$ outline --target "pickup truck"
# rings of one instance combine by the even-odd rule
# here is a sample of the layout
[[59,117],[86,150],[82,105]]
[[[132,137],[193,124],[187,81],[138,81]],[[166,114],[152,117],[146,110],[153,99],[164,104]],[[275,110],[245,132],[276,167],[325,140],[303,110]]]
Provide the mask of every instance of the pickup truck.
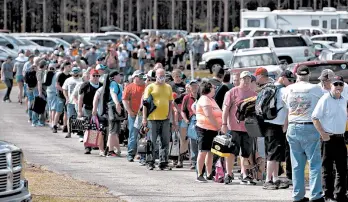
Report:
[[300,35],[275,35],[273,36],[269,36],[249,37],[239,38],[225,50],[219,50],[208,52],[203,54],[202,60],[199,64],[209,69],[221,66],[221,67],[229,65],[231,61],[233,56],[233,52],[240,49],[257,48],[268,47],[272,49],[276,54],[279,60],[285,62],[289,64],[296,62],[302,62],[307,61],[316,56],[313,44],[310,39],[306,36]]
[[0,202],[32,202],[32,197],[28,189],[28,181],[24,177],[24,171],[23,154],[22,150],[18,147],[10,143],[4,141],[0,141]]

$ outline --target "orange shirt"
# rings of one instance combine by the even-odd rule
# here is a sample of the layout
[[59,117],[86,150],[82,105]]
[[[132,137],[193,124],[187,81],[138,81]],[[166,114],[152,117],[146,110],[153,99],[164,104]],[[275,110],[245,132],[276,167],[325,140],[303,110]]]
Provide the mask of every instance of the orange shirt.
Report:
[[122,99],[124,100],[128,100],[130,104],[130,109],[131,107],[132,111],[137,113],[138,112],[142,101],[142,97],[145,89],[145,84],[143,85],[138,85],[134,83],[130,83],[132,84],[127,85],[124,91]]
[[[216,131],[220,129],[222,126],[222,111],[215,101],[215,100],[204,95],[200,97],[197,103],[196,110],[196,112],[197,126],[204,129]],[[219,126],[219,127],[217,130],[216,126],[211,123],[207,114],[204,113],[203,108],[203,107],[208,106],[212,107],[213,115],[217,122]]]

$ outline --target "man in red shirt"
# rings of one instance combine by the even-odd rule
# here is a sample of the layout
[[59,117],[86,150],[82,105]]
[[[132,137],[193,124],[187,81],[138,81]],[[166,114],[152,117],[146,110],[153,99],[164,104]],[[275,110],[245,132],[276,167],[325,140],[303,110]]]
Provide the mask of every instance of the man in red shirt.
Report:
[[128,127],[129,131],[128,148],[127,160],[130,162],[134,162],[134,156],[136,155],[137,147],[138,134],[137,130],[134,126],[134,123],[141,104],[143,94],[145,89],[144,74],[139,70],[138,70],[133,73],[132,77],[134,82],[128,85],[127,85],[124,91],[122,99],[123,100],[123,104],[128,113]]
[[226,93],[223,105],[222,125],[221,132],[225,134],[230,134],[235,145],[232,149],[230,156],[226,158],[226,168],[227,172],[225,176],[225,184],[231,184],[233,179],[232,171],[235,160],[235,156],[238,156],[241,149],[241,171],[243,175],[242,178],[241,184],[254,184],[253,179],[247,175],[244,163],[251,153],[252,147],[252,140],[247,133],[245,126],[244,121],[237,121],[236,114],[237,108],[239,103],[243,100],[258,95],[251,88],[251,73],[248,71],[243,71],[240,75],[240,85],[233,88]]

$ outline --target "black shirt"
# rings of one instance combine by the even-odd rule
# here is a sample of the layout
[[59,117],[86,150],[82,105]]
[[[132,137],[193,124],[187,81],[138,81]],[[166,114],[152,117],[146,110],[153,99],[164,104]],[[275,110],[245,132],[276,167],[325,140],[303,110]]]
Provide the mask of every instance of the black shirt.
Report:
[[185,83],[181,82],[182,83],[177,83],[171,82],[170,84],[172,88],[172,91],[177,94],[177,98],[173,101],[177,104],[181,104],[186,91],[186,90],[185,86],[186,87]]
[[167,54],[168,57],[173,57],[173,55],[175,44],[171,42],[167,44],[166,47],[168,51]]
[[93,87],[90,83],[90,81],[85,81],[81,86],[79,91],[79,95],[82,95],[83,93],[84,97],[83,100],[84,108],[88,110],[92,110],[93,108],[93,102],[94,96],[97,90],[101,87],[102,87],[102,83],[99,83],[99,84],[98,88]]
[[221,110],[222,108],[225,95],[229,90],[229,87],[221,82],[221,81],[218,80],[213,78],[213,79],[209,80],[213,83],[213,85],[217,86],[215,93],[215,94],[214,98],[216,102],[220,108]]
[[[70,77],[72,75],[67,74],[69,75],[67,75],[63,72],[59,74],[57,78],[57,80],[58,84],[62,87],[66,79]],[[61,91],[59,90],[58,94],[59,98],[66,100],[65,99],[65,95],[64,97],[63,91]]]

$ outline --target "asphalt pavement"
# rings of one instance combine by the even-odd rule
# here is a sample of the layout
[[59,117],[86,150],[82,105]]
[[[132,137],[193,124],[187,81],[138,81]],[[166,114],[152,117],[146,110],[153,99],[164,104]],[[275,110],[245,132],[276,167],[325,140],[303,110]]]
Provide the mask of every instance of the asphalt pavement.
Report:
[[[274,201],[277,202],[288,202],[292,201],[291,194],[291,189],[268,191],[262,189],[262,183],[260,182],[256,185],[239,185],[240,180],[235,180],[232,185],[227,185],[210,182],[211,183],[199,183],[195,181],[196,175],[194,171],[190,171],[187,163],[184,169],[174,169],[171,171],[150,171],[140,165],[137,161],[131,163],[126,160],[126,149],[123,147],[122,157],[118,158],[111,158],[99,157],[98,151],[92,151],[92,155],[85,155],[83,144],[78,141],[78,137],[74,134],[71,139],[66,139],[64,134],[60,132],[54,135],[48,127],[33,127],[28,122],[28,117],[25,111],[25,107],[16,102],[8,103],[0,102],[0,140],[8,141],[17,145],[23,149],[27,162],[44,166],[48,169],[55,172],[69,175],[77,179],[94,183],[108,187],[111,193],[127,201],[135,202],[180,201],[196,201],[198,202],[209,201],[258,202]],[[17,101],[17,86],[12,93],[11,97],[13,101]],[[5,93],[2,89],[0,92],[1,101]]]

